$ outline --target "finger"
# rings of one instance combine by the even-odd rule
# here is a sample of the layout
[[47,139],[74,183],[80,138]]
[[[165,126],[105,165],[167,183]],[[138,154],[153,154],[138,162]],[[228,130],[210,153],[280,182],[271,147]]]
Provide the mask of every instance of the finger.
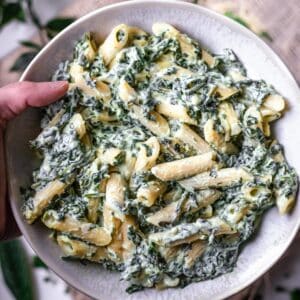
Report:
[[68,82],[64,81],[59,81],[55,82],[42,82],[38,83],[30,82],[20,82],[8,85],[4,87],[0,88],[0,119],[9,120],[13,118],[19,114],[28,107],[39,107],[48,105],[62,97],[66,92],[68,88]]
[[6,217],[6,177],[4,155],[4,140],[3,142],[4,135],[4,131],[0,126],[0,241],[3,236],[5,231]]

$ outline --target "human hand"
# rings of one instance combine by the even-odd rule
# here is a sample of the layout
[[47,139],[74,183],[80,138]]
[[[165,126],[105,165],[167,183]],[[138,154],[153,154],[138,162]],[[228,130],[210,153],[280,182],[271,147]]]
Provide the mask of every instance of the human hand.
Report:
[[5,163],[4,148],[4,130],[7,123],[9,121],[21,113],[28,107],[40,107],[48,105],[62,97],[66,92],[68,88],[68,83],[65,81],[59,81],[57,82],[43,82],[39,83],[29,82],[21,82],[10,84],[1,88],[0,89],[0,239],[7,239],[17,235],[18,234],[18,230],[10,210],[10,207],[7,202],[8,201]]

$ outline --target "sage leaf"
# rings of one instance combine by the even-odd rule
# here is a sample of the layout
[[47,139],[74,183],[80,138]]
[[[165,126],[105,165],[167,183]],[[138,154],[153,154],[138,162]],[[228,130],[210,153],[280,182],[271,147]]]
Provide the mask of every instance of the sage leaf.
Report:
[[29,51],[31,52],[26,52],[20,55],[14,63],[12,67],[11,66],[10,71],[16,71],[16,72],[20,71],[24,71],[29,64],[36,55],[39,52],[35,51]]
[[26,253],[20,241],[18,240],[11,241],[0,244],[0,263],[5,283],[10,290],[14,296],[16,300],[31,300],[35,299],[34,295],[34,291],[31,271]]

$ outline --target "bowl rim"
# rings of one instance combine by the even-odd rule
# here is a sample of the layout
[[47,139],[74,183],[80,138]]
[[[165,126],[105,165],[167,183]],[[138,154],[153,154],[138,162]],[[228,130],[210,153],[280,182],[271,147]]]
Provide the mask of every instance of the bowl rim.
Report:
[[[86,20],[100,13],[107,12],[112,9],[117,8],[128,7],[137,5],[150,4],[154,4],[156,5],[169,3],[171,5],[180,8],[189,7],[213,18],[241,33],[250,39],[255,41],[259,48],[262,48],[267,55],[279,66],[281,71],[285,73],[291,86],[298,92],[300,99],[300,89],[294,77],[291,72],[275,51],[270,48],[265,42],[250,30],[227,17],[202,6],[183,1],[171,0],[137,0],[133,1],[127,1],[114,3],[97,9],[84,15],[67,27],[51,40],[37,55],[31,62],[21,76],[19,81],[25,81],[32,68],[38,61],[61,37],[65,35],[73,28],[78,26]],[[31,247],[56,274],[68,284],[88,296],[93,296],[81,286],[76,286],[71,275],[67,274],[63,274],[56,268],[56,264],[52,264],[47,258],[47,256],[40,253],[36,250],[34,243],[32,243],[29,235],[24,225],[24,221],[20,216],[16,201],[11,200],[10,203],[14,217],[25,239]],[[246,288],[262,276],[276,264],[288,249],[295,237],[300,227],[300,217],[297,222],[281,252],[273,261],[262,268],[252,277],[239,286],[222,292],[222,296],[220,293],[216,299],[227,298],[241,291]],[[12,195],[12,191],[14,188],[11,183],[9,170],[7,167],[8,187],[9,196]],[[7,141],[7,132],[10,130],[6,130],[5,143],[5,151],[8,152]],[[9,123],[7,128],[9,128]]]

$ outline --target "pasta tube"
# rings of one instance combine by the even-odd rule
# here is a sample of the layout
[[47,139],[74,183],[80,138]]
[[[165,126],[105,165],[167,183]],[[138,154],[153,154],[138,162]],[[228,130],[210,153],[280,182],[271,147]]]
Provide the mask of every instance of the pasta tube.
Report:
[[106,201],[105,199],[108,208],[113,212],[115,216],[121,220],[125,219],[124,218],[124,215],[122,211],[123,205],[124,207],[125,186],[125,182],[121,175],[117,173],[111,173],[106,185]]
[[202,50],[202,59],[208,66],[212,68],[215,64],[216,60],[215,59],[210,53],[203,49]]
[[97,246],[103,246],[108,245],[111,241],[111,236],[109,232],[106,228],[98,226],[94,224],[85,222],[84,221],[80,221],[69,216],[64,216],[66,217],[61,221],[56,211],[52,210],[47,210],[42,218],[43,223],[49,228],[52,229],[63,232],[70,233],[72,236],[77,237],[83,240],[91,243]]
[[200,257],[204,252],[207,246],[207,242],[199,240],[200,241],[196,241],[191,244],[191,248],[187,251],[185,259],[184,266],[186,268],[191,268],[194,264],[198,257]]
[[212,218],[205,220],[198,219],[196,222],[192,223],[181,224],[173,227],[164,231],[153,233],[149,235],[149,240],[161,246],[171,247],[186,243],[191,243],[197,240],[202,239],[206,239],[211,232],[213,231],[215,235],[231,234],[235,232],[229,225],[222,220],[217,217],[212,217]]
[[281,215],[289,213],[293,207],[295,203],[295,196],[293,193],[290,197],[289,195],[288,197],[281,193],[280,189],[279,191],[275,191],[276,203],[278,210]]
[[161,114],[171,118],[176,119],[182,122],[190,124],[195,125],[198,123],[188,115],[186,108],[185,109],[182,105],[176,104],[170,104],[170,103],[166,101],[162,101],[164,102],[160,102],[156,107],[156,110]]
[[138,201],[144,204],[145,206],[149,207],[153,205],[158,198],[159,196],[163,194],[166,188],[165,184],[161,182],[157,181],[151,181],[146,184],[140,187],[137,192],[137,201]]
[[69,122],[64,129],[64,131],[62,132],[66,133],[70,131],[71,130],[75,130],[79,137],[80,138],[81,138],[85,135],[86,131],[85,123],[80,113],[75,113],[72,117]]
[[240,168],[226,168],[217,171],[213,174],[210,172],[204,172],[197,175],[193,177],[179,181],[180,185],[188,190],[200,189],[204,189],[212,187],[224,187],[233,185],[244,181],[251,180],[252,176],[244,170]]
[[193,130],[187,125],[183,124],[179,124],[179,128],[173,133],[174,137],[178,138],[179,139],[183,142],[193,147],[199,154],[204,153],[212,151],[211,150],[208,144]]
[[58,180],[53,180],[55,181],[50,182],[44,187],[41,190],[37,191],[35,195],[32,200],[32,207],[30,206],[26,206],[25,208],[24,215],[26,219],[29,224],[33,223],[38,217],[42,215],[44,211],[49,205],[55,196],[57,196],[61,195],[64,191],[66,187],[66,184]]
[[71,65],[70,70],[70,76],[72,77],[73,81],[73,82],[69,84],[69,90],[71,90],[75,88],[79,88],[83,93],[91,97],[95,97],[97,99],[102,99],[106,104],[111,98],[111,92],[109,86],[105,83],[100,80],[95,80],[95,86],[90,86],[87,82],[85,78],[86,74],[88,74],[84,71],[83,67],[78,64],[73,62]]
[[127,104],[130,111],[130,116],[139,121],[139,122],[153,133],[158,136],[168,136],[170,132],[170,129],[167,121],[158,113],[154,111],[150,112],[150,118],[147,118],[144,114],[142,108],[134,104],[129,103],[133,101],[137,98],[136,93],[132,87],[123,79],[121,79],[119,87],[119,95],[122,101],[123,101]]
[[236,113],[231,104],[223,102],[219,105],[220,111],[219,115],[222,115],[222,113],[226,116],[226,120],[229,124],[230,130],[230,134],[231,136],[235,136],[241,133],[241,127]]
[[239,90],[235,88],[231,87],[222,86],[218,86],[214,91],[214,92],[218,97],[219,100],[225,100],[238,93],[239,93]]
[[155,137],[151,137],[145,142],[140,145],[140,149],[138,153],[134,169],[135,172],[143,172],[148,170],[152,168],[156,163],[156,161],[159,155],[160,149],[160,145],[157,138]]
[[182,159],[164,163],[156,165],[157,166],[152,167],[151,172],[162,181],[178,180],[184,178],[189,177],[207,170],[211,169],[215,163],[214,158],[214,152],[209,152],[200,155],[188,157]]
[[282,112],[285,108],[285,101],[282,96],[274,94],[266,97],[263,102],[263,106],[276,112]]
[[117,164],[120,158],[124,153],[123,151],[117,148],[109,148],[107,149],[98,149],[97,154],[97,156],[100,160],[102,164],[108,164],[113,166]]
[[154,134],[160,137],[165,137],[169,135],[170,134],[170,130],[169,125],[166,119],[164,118],[158,113],[154,111],[150,112],[150,118],[148,118],[144,116],[142,108],[136,105],[132,105],[130,113],[131,116],[136,119],[144,126],[148,129]]
[[172,202],[163,208],[148,217],[147,217],[146,221],[159,227],[161,223],[171,223],[175,221],[178,216],[182,213],[189,212],[196,212],[202,208],[214,203],[221,195],[220,191],[209,189],[207,190],[199,191],[194,197],[190,196],[182,203],[181,199],[176,201]]
[[100,47],[99,52],[103,58],[105,65],[108,65],[113,59],[117,54],[117,53],[125,47],[127,43],[129,35],[129,28],[128,26],[124,24],[120,24],[114,28],[108,36]]
[[66,256],[71,257],[76,257],[76,258],[89,260],[95,262],[99,262],[108,258],[109,258],[106,247],[98,247],[91,245],[79,240],[73,239],[63,234],[59,234],[57,237],[57,241],[62,250]]

